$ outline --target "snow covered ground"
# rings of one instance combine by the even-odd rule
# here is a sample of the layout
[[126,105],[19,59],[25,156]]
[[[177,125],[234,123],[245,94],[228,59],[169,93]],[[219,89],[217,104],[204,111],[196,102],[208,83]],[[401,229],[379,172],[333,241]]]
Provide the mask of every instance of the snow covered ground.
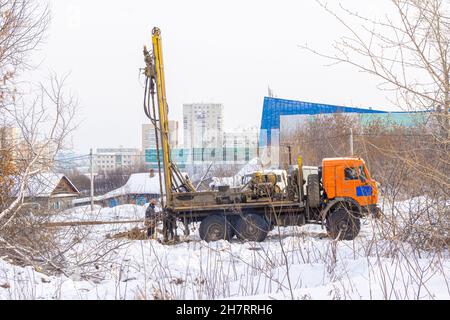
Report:
[[[137,227],[142,227],[142,223],[123,225],[106,225],[65,229],[61,231],[61,238],[68,248],[64,255],[65,269],[62,275],[48,276],[31,267],[13,266],[0,257],[0,299],[357,299],[450,299],[450,262],[448,252],[430,253],[412,250],[409,246],[394,239],[381,239],[373,220],[364,220],[360,236],[354,241],[335,242],[326,237],[326,232],[319,226],[310,225],[302,227],[276,228],[264,243],[242,243],[235,239],[230,243],[223,241],[207,244],[198,238],[198,225],[193,226],[191,235],[181,244],[165,246],[154,240],[134,241],[123,239],[108,239],[107,235],[112,235]],[[85,208],[67,212],[55,220],[62,221],[103,219],[108,221],[138,219],[144,216],[145,208],[128,205],[112,209],[99,209],[92,214]],[[76,246],[70,245],[78,238]],[[182,228],[177,231],[182,235]]]
[[55,222],[74,221],[109,221],[132,220],[137,220],[145,218],[145,213],[146,207],[142,206],[132,205],[124,205],[112,208],[104,208],[96,205],[93,212],[89,206],[85,206],[71,209],[67,210],[56,216],[51,220]]

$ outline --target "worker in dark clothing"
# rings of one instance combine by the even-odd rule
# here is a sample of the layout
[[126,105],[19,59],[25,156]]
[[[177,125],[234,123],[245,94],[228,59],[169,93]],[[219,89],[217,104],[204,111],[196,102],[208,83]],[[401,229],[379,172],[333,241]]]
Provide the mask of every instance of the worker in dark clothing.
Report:
[[147,228],[147,237],[150,238],[154,236],[155,234],[157,221],[158,219],[157,214],[155,208],[156,204],[156,200],[152,199],[146,211],[145,216],[145,225]]
[[175,232],[176,224],[176,220],[173,216],[169,215],[168,215],[163,219],[164,221],[164,242],[168,242],[169,240],[169,233],[170,235],[170,240],[174,241],[178,240],[177,239]]

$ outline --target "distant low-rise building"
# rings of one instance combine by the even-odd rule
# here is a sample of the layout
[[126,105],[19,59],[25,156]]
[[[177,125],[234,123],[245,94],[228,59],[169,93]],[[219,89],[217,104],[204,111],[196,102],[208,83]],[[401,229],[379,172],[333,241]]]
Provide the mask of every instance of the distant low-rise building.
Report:
[[259,130],[256,128],[238,128],[233,130],[224,132],[223,137],[223,145],[222,149],[223,155],[223,160],[225,163],[229,162],[233,163],[244,164],[257,156],[258,150],[258,140]]
[[96,150],[95,159],[95,172],[104,171],[114,171],[118,169],[124,169],[131,168],[139,166],[143,163],[143,155],[139,149],[127,148],[102,148]]
[[55,159],[55,164],[56,168],[60,171],[65,172],[76,170],[77,172],[85,174],[85,173],[89,173],[90,165],[90,159],[89,155],[76,153],[73,151],[61,151],[56,154]]

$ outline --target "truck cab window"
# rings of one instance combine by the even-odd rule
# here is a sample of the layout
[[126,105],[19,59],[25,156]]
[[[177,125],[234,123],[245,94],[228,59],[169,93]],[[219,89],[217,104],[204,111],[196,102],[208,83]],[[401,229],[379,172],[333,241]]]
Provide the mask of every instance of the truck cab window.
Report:
[[359,179],[358,175],[357,170],[356,168],[345,168],[345,180],[349,181],[353,180],[357,180]]

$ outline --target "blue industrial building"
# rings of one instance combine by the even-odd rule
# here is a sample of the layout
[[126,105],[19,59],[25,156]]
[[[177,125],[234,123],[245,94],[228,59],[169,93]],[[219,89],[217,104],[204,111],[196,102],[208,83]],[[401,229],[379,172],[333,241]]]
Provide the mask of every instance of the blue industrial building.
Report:
[[357,108],[322,104],[290,100],[268,97],[264,97],[264,102],[261,127],[260,139],[259,143],[260,147],[270,146],[272,138],[272,130],[280,130],[280,117],[283,115],[312,115],[336,113],[387,113],[387,112],[378,110]]

